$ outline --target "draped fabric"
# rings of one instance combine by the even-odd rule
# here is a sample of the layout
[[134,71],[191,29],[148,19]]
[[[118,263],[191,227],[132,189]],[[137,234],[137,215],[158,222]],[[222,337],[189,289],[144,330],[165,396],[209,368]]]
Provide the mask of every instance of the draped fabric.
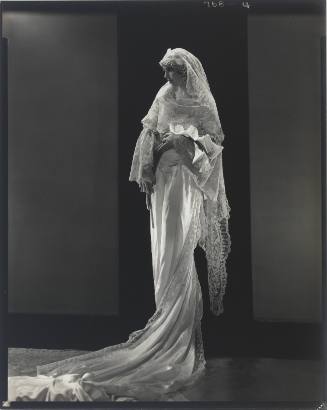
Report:
[[[9,377],[8,388],[8,400],[72,401],[163,400],[187,400],[187,388],[203,375],[206,368],[201,329],[201,320],[203,312],[202,294],[194,259],[194,250],[198,244],[206,251],[211,309],[215,315],[222,313],[227,276],[226,261],[230,248],[230,239],[228,230],[229,206],[226,196],[224,182],[221,143],[224,137],[218,115],[217,109],[201,64],[193,55],[182,49],[168,50],[160,65],[175,60],[186,69],[188,96],[181,99],[177,98],[171,85],[167,83],[159,91],[149,111],[142,121],[143,126],[135,146],[129,179],[141,185],[144,180],[153,184],[150,209],[152,219],[150,226],[152,261],[156,309],[144,328],[133,332],[125,342],[96,351],[45,365],[38,366],[36,377],[24,376]],[[163,136],[168,131],[179,136],[173,147],[157,155]]]

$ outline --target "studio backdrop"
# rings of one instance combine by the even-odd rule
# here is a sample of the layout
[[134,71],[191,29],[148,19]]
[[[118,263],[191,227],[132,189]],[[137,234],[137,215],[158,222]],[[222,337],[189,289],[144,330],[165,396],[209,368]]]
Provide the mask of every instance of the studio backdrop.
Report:
[[[253,13],[242,7],[215,9],[194,3],[187,8],[177,4],[122,4],[55,5],[35,4],[31,7],[6,3],[3,12],[3,35],[8,41],[8,101],[9,311],[11,315],[35,315],[115,318],[120,321],[134,321],[129,328],[144,324],[155,310],[151,258],[149,214],[145,206],[145,198],[136,185],[128,180],[135,142],[142,128],[141,122],[164,78],[158,63],[168,48],[182,47],[192,52],[203,63],[218,109],[224,133],[224,173],[228,199],[232,209],[230,223],[232,250],[228,262],[228,284],[223,318],[215,318],[215,325],[242,326],[254,321],[316,324],[321,322],[322,260],[321,227],[321,68],[320,43],[324,30],[324,19],[319,12],[285,14],[281,12]],[[219,327],[213,329],[209,311],[206,262],[202,251],[196,250],[196,260],[205,306],[204,327],[217,334]]]

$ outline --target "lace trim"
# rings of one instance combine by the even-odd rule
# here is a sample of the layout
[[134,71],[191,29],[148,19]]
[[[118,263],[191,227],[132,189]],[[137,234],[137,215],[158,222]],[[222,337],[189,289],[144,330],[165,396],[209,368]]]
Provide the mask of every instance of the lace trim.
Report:
[[208,272],[208,279],[210,302],[210,309],[215,315],[219,315],[224,312],[223,305],[223,299],[225,294],[227,282],[227,275],[226,264],[227,258],[231,250],[231,241],[229,231],[228,221],[230,213],[230,207],[224,190],[219,192],[218,201],[204,200],[204,212],[205,216],[204,231],[198,245],[205,251],[207,260]]
[[[198,277],[196,277],[197,291],[200,299],[199,308],[197,312],[196,319],[194,340],[195,346],[195,359],[194,372],[202,371],[205,367],[206,363],[204,352],[202,335],[201,322],[203,314],[203,303],[201,286]],[[194,245],[194,249],[200,239],[202,234],[201,228],[202,224],[203,201],[203,197],[201,197],[201,203],[198,209],[197,219],[197,223],[195,228],[196,234],[196,242]]]
[[205,353],[204,355],[203,341],[201,325],[201,322],[199,322],[196,328],[195,335],[195,359],[194,372],[202,371],[205,367],[206,366]]
[[202,332],[201,325],[201,321],[203,313],[203,307],[201,291],[201,287],[199,283],[198,278],[197,281],[198,291],[201,296],[201,300],[199,312],[198,310],[197,314],[195,332],[194,338],[195,338],[194,342],[195,346],[195,357],[194,372],[196,372],[205,368],[206,364],[205,356],[204,352]]

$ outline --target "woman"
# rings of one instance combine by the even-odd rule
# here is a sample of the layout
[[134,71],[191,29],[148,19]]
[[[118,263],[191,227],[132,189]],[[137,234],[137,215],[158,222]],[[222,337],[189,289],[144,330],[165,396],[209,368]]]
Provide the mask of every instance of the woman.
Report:
[[136,143],[129,180],[138,182],[142,191],[146,193],[146,201],[151,217],[150,230],[156,311],[143,330],[134,331],[126,342],[97,351],[38,367],[36,377],[18,376],[9,378],[9,400],[69,400],[73,401],[116,400],[123,398],[130,400],[187,400],[180,392],[193,383],[206,370],[201,334],[202,296],[194,261],[193,252],[198,243],[205,250],[208,264],[208,278],[212,313],[218,315],[223,311],[222,304],[226,283],[226,259],[230,249],[230,240],[228,232],[229,207],[225,192],[222,164],[222,147],[223,135],[215,102],[212,95],[202,66],[198,59],[185,49],[168,49],[160,64],[164,71],[167,82],[159,91],[146,117],[142,119],[143,129]]

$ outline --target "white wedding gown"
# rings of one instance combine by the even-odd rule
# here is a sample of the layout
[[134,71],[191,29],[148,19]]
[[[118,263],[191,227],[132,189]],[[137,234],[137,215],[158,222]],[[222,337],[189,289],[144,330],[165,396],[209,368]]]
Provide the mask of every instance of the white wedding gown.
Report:
[[205,364],[201,333],[202,299],[201,290],[195,266],[193,253],[201,235],[201,219],[203,215],[203,194],[194,181],[192,175],[175,150],[171,149],[162,154],[156,170],[156,184],[151,198],[154,227],[150,222],[154,285],[155,289],[156,312],[149,320],[145,328],[132,333],[126,342],[97,351],[39,367],[37,376],[21,376],[9,377],[8,394],[8,401],[24,400],[49,401],[61,400],[68,401],[116,400],[122,397],[132,400],[188,400],[181,391],[204,374]]

